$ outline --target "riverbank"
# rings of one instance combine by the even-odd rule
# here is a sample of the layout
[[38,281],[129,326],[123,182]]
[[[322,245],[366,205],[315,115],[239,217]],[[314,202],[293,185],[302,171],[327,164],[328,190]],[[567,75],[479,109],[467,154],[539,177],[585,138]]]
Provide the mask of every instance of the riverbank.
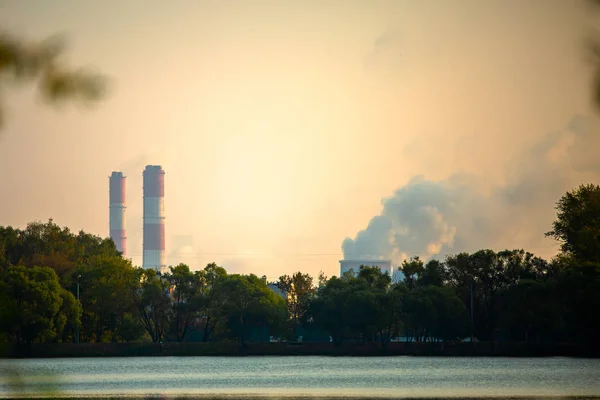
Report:
[[328,343],[249,343],[244,347],[237,343],[167,343],[163,344],[145,343],[89,343],[75,344],[69,343],[47,344],[33,344],[29,346],[19,346],[11,344],[0,344],[0,358],[54,358],[87,357],[194,356],[342,356],[360,357],[381,356],[431,356],[454,357],[575,357],[600,358],[600,346],[590,347],[559,343],[507,343],[477,342],[475,343],[391,343],[383,350],[380,344],[369,343],[362,345],[354,343],[345,343],[339,346]]

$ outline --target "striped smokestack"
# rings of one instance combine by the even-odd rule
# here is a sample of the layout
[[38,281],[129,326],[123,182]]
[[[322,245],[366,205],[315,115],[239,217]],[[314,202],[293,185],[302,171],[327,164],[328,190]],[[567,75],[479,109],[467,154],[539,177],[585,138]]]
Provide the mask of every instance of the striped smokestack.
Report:
[[147,165],[143,173],[143,195],[144,199],[143,212],[143,268],[149,269],[150,268],[154,269],[158,272],[165,272],[166,267],[165,258],[164,195],[164,177],[165,173],[161,166],[157,166]]
[[125,219],[126,199],[126,178],[122,172],[113,172],[109,178],[109,224],[110,236],[116,246],[117,250],[125,256],[126,254],[126,223]]

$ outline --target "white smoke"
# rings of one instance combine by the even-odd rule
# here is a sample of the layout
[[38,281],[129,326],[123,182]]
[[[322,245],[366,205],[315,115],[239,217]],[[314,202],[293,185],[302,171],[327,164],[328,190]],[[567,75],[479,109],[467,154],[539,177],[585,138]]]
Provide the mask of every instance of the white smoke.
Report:
[[417,255],[425,259],[449,253],[477,250],[481,248],[528,248],[539,253],[550,253],[554,251],[554,245],[544,238],[544,232],[548,231],[554,216],[554,204],[563,193],[583,183],[597,182],[600,177],[600,137],[599,130],[583,117],[575,115],[564,130],[546,136],[506,169],[506,183],[485,191],[482,178],[464,174],[456,174],[442,181],[433,181],[417,176],[390,197],[382,200],[382,210],[380,215],[373,217],[365,229],[358,232],[355,237],[343,239],[342,248],[345,259],[391,259],[397,263],[409,256]]
[[170,243],[166,247],[170,248],[167,256],[167,264],[173,266],[177,265],[181,263],[187,264],[190,268],[195,269],[203,267],[202,265],[197,265],[196,251],[194,247],[194,243],[193,236],[189,235],[172,235]]

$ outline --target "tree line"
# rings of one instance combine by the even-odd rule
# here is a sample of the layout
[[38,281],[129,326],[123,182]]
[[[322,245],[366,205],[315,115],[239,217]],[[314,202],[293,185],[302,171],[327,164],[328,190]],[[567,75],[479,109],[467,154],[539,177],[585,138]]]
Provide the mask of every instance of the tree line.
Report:
[[25,229],[0,226],[0,341],[19,343],[174,341],[237,341],[243,344],[277,338],[333,341],[336,345],[346,341],[379,343],[383,347],[395,340],[416,341],[458,341],[473,337],[479,340],[534,341],[590,343],[595,335],[600,304],[600,185],[582,185],[564,195],[556,204],[557,217],[547,235],[560,242],[561,252],[549,262],[523,250],[492,251],[488,249],[424,261],[414,256],[399,265],[405,278],[398,282],[375,267],[363,266],[355,273],[329,279],[321,273],[316,279],[303,272],[282,276],[271,285],[255,275],[228,274],[225,269],[213,263],[194,272],[185,264],[173,265],[165,275],[134,266],[118,252],[112,240],[83,232],[75,233],[50,221],[30,223]]

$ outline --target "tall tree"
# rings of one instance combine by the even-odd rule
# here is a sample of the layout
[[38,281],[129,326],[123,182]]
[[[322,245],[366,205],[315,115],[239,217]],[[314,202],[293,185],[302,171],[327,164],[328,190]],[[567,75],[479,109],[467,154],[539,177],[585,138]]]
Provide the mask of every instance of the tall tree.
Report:
[[343,341],[349,329],[348,324],[349,317],[347,304],[351,293],[349,286],[349,281],[355,279],[350,275],[341,278],[333,277],[327,281],[326,285],[320,288],[317,295],[310,305],[309,311],[310,315],[308,319],[310,322],[323,329],[331,336],[335,345],[340,345]]
[[224,325],[225,313],[228,298],[226,291],[220,290],[221,286],[225,283],[228,276],[226,270],[215,263],[210,263],[202,270],[196,272],[199,282],[199,291],[198,295],[199,307],[199,319],[202,326],[202,342],[210,341],[215,335],[215,331],[219,330],[219,325]]
[[261,328],[270,330],[272,334],[281,328],[281,324],[285,318],[285,302],[280,297],[267,287],[261,279],[254,275],[241,275],[236,274],[228,276],[219,287],[227,296],[226,312],[227,318],[227,326],[232,337],[237,338],[244,347],[253,333]]
[[539,341],[549,337],[555,337],[558,332],[563,326],[562,316],[564,312],[564,305],[557,295],[556,288],[548,282],[529,279],[525,279],[509,286],[499,298],[500,302],[499,326],[504,330],[506,336],[511,340],[524,341],[534,340]]
[[[37,340],[42,341],[50,341],[60,338],[66,324],[75,325],[79,323],[80,309],[75,306],[72,295],[61,288],[57,275],[52,269],[45,267],[37,267],[29,268],[22,266],[10,266],[0,273],[0,328],[10,336],[15,337],[18,343],[31,343]],[[67,304],[63,304],[66,299]]]
[[418,256],[414,256],[408,260],[404,260],[401,266],[402,271],[404,275],[407,286],[411,289],[415,286],[418,278],[422,273],[424,269],[423,262]]
[[305,274],[301,272],[295,272],[292,276],[286,275],[281,276],[277,284],[279,288],[285,295],[286,306],[292,329],[295,335],[297,332],[297,327],[299,323],[308,309],[310,301],[316,292],[316,290],[313,286],[313,279],[309,274]]
[[136,281],[140,283],[131,287],[133,297],[136,310],[142,324],[150,336],[153,342],[161,342],[164,338],[170,323],[171,314],[170,285],[165,277],[157,274],[155,270],[138,268]]
[[442,287],[446,280],[446,272],[444,263],[443,263],[438,260],[432,259],[425,264],[424,268],[421,274],[418,278],[417,283],[418,286],[428,286],[430,285]]
[[554,297],[558,297],[559,302],[564,308],[564,317],[568,332],[568,336],[571,340],[589,345],[597,342],[598,328],[598,309],[600,309],[600,264],[584,262],[582,263],[573,263],[571,259],[571,264],[566,266],[559,274],[557,281],[557,291],[553,293]]
[[130,261],[118,256],[107,257],[101,256],[93,258],[76,270],[76,274],[80,277],[80,299],[83,309],[84,328],[82,332],[83,339],[97,342],[118,340],[116,333],[117,327],[125,315],[133,309],[134,305],[131,288],[135,287],[137,277]]
[[600,185],[586,184],[568,192],[560,198],[556,205],[557,219],[553,222],[552,229],[545,235],[555,239],[560,243],[562,252],[566,255],[573,257],[578,261],[600,263]]
[[180,264],[175,267],[170,267],[170,272],[166,277],[172,288],[173,316],[172,329],[176,336],[177,342],[182,342],[185,338],[189,328],[200,307],[199,291],[200,287],[200,281],[199,276],[192,273],[187,265]]

